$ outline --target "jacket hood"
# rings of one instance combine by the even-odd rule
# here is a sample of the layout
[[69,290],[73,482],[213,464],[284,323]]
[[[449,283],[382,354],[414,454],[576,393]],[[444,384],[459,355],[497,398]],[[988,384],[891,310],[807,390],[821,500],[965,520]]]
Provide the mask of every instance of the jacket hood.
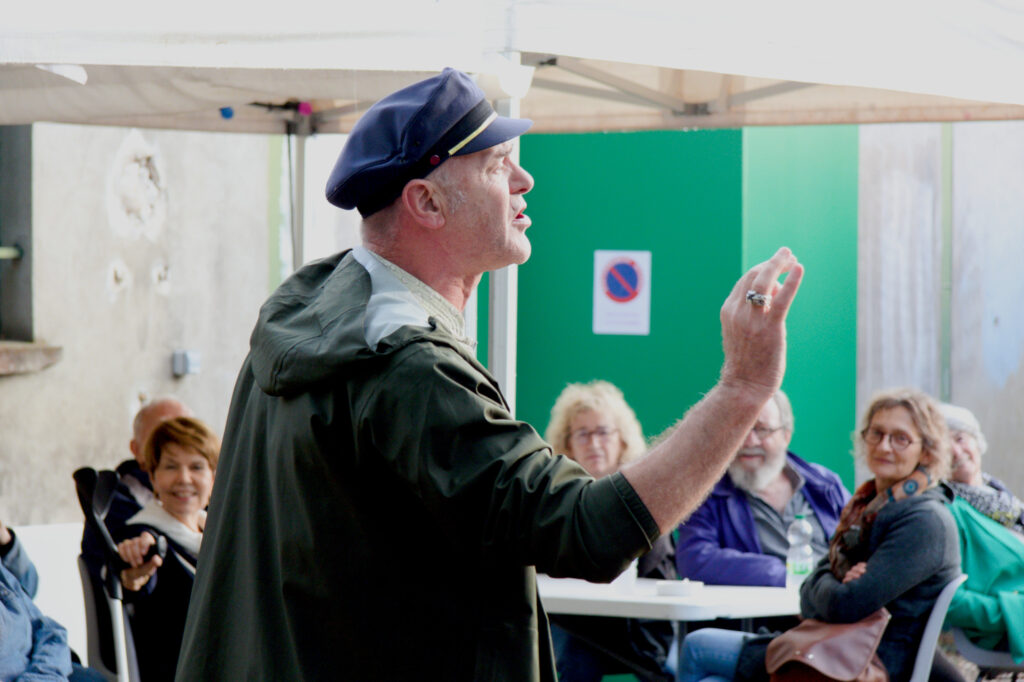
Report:
[[362,246],[303,266],[284,282],[261,307],[258,321],[250,340],[250,359],[255,380],[262,390],[271,395],[286,395],[298,392],[346,371],[347,364],[394,350],[433,331],[435,326],[415,298],[379,260]]

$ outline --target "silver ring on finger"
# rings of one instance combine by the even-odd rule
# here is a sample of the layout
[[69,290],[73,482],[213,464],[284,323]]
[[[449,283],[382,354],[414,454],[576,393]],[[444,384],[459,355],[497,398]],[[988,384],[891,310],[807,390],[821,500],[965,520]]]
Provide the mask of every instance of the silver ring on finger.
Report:
[[770,294],[763,294],[753,290],[749,290],[746,294],[746,300],[754,306],[763,307],[769,307],[771,303],[772,298]]

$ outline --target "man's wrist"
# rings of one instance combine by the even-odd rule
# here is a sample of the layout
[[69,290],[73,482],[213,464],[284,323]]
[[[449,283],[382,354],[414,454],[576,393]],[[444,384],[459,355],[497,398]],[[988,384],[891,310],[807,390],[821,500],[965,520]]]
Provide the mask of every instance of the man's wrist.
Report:
[[712,391],[717,394],[717,398],[732,406],[738,411],[751,414],[755,419],[757,415],[764,406],[772,397],[775,391],[772,387],[762,384],[741,380],[723,375]]

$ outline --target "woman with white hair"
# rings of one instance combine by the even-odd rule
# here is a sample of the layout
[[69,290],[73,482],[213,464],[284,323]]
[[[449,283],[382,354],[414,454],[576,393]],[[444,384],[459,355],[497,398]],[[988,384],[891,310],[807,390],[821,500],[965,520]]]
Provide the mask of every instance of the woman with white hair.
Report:
[[960,541],[962,571],[967,575],[967,580],[955,594],[947,614],[946,626],[959,628],[978,646],[987,649],[1009,651],[1017,662],[1024,660],[1024,624],[1018,615],[1024,611],[1024,552],[1022,515],[1024,504],[1010,492],[1002,482],[982,471],[981,460],[988,446],[977,419],[967,408],[943,403],[940,408],[949,429],[953,453],[953,468],[950,475],[950,485],[958,496],[949,508],[957,525]]
[[982,471],[981,460],[988,446],[977,419],[970,409],[942,402],[940,408],[949,429],[953,454],[953,467],[950,477],[950,484],[957,495],[983,514],[1012,530],[1024,535],[1024,503],[1009,491],[1003,482]]

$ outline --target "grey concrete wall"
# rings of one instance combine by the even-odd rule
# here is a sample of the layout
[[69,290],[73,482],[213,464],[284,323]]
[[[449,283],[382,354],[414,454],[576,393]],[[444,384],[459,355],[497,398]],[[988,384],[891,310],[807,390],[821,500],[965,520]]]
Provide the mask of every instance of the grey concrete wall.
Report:
[[860,410],[876,390],[899,385],[913,385],[935,394],[940,389],[939,357],[941,222],[941,125],[935,124],[862,125],[860,132],[859,245],[858,292],[858,374],[857,405]]
[[[875,392],[893,386],[915,386],[938,396],[941,376],[940,351],[940,278],[942,234],[941,197],[941,126],[937,124],[864,125],[860,129],[858,232],[858,287],[857,420]],[[855,468],[857,484],[871,475],[859,460]]]
[[[34,315],[37,339],[64,347],[63,360],[53,367],[34,374],[0,378],[0,517],[9,524],[48,523],[81,520],[70,474],[81,465],[112,466],[127,457],[131,417],[144,399],[170,394],[180,397],[218,432],[222,431],[233,386],[259,306],[268,293],[268,225],[278,204],[278,169],[268,162],[274,137],[49,125],[36,125],[33,132]],[[201,373],[175,379],[170,372],[171,354],[177,348],[201,352]]]
[[[1018,454],[1024,449],[1024,277],[1020,274],[1024,259],[1024,122],[972,123],[952,124],[950,155],[944,159],[941,124],[862,125],[860,133],[860,179],[858,329],[858,410],[863,408],[874,390],[893,385],[912,385],[975,411],[991,446],[983,467],[1003,479],[1020,495],[1024,494],[1024,466]],[[951,258],[950,291],[943,291],[941,268],[944,239]],[[942,306],[948,306],[949,329],[942,328]],[[948,357],[941,350],[943,333],[950,339]],[[951,186],[943,188],[943,172],[951,173]],[[949,236],[943,234],[943,219],[951,223]],[[944,371],[949,374],[949,387],[941,386]],[[867,475],[858,465],[858,481]]]
[[953,128],[953,282],[951,302],[951,401],[968,407],[977,415],[990,446],[984,460],[984,469],[1001,478],[1020,496],[1024,496],[1024,363],[1024,179],[1024,122],[954,124]]
[[356,210],[344,211],[330,204],[325,197],[326,183],[348,135],[325,134],[309,137],[306,148],[306,186],[305,209],[306,222],[304,250],[304,257],[307,262],[358,245],[360,241],[359,229],[361,218]]

